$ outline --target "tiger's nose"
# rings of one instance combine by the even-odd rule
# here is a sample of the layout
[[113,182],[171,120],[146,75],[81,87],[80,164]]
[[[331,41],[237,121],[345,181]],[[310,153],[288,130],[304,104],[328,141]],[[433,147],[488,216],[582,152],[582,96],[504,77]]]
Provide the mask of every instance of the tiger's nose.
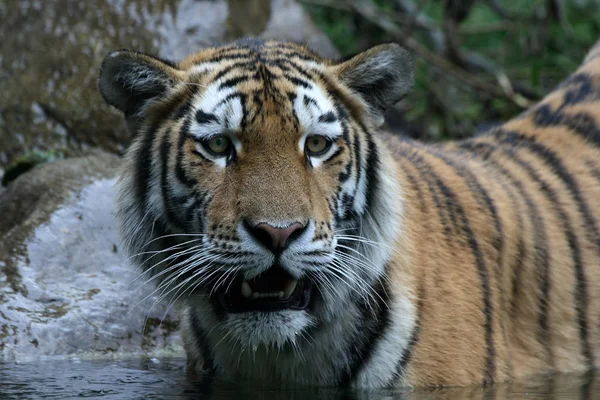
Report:
[[252,226],[246,223],[246,225],[251,236],[264,246],[273,252],[278,253],[284,250],[294,240],[299,237],[306,227],[298,222],[296,222],[285,228],[278,228],[266,223],[262,223]]

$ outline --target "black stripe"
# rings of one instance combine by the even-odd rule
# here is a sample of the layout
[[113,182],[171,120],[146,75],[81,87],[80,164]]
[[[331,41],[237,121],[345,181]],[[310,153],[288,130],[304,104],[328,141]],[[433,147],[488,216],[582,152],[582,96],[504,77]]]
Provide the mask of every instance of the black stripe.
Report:
[[[517,265],[514,270],[511,285],[512,283],[512,296],[510,304],[509,316],[513,319],[517,317],[517,310],[520,305],[519,301],[523,293],[527,291],[521,284],[523,274],[525,267],[522,260],[526,257],[526,252],[525,241],[521,235],[517,243],[516,255]],[[549,302],[543,302],[540,297],[539,302],[540,311],[539,309],[538,323],[540,332],[540,339],[543,339],[543,344],[546,348],[547,353],[551,352],[548,340],[547,323],[547,312],[543,305]],[[541,272],[542,280],[548,281],[548,275]],[[549,270],[536,263],[540,269],[548,271]],[[540,282],[540,286],[544,286],[548,287],[548,285]],[[537,245],[535,249],[539,249]]]
[[189,136],[189,130],[191,123],[191,118],[188,118],[183,124],[179,134],[179,138],[177,146],[177,152],[175,168],[175,174],[179,181],[188,187],[192,187],[197,184],[196,180],[188,176],[185,171],[182,164],[184,148],[184,145]]
[[166,132],[164,136],[160,147],[161,169],[161,194],[163,202],[165,214],[167,222],[178,229],[183,231],[185,227],[183,222],[178,217],[174,210],[174,206],[171,201],[171,196],[169,186],[169,180],[168,176],[169,172],[169,154],[171,146],[169,138],[171,132]]
[[416,194],[418,205],[423,213],[427,213],[427,204],[420,186],[419,183],[413,174],[409,172],[407,168],[402,164],[402,170],[411,187],[411,192]]
[[359,184],[362,176],[362,166],[361,157],[362,159],[361,151],[360,134],[355,131],[353,137],[353,141],[354,159],[353,161],[356,166],[356,185],[354,193],[355,197],[358,192],[359,188]]
[[160,119],[156,119],[144,135],[141,144],[138,149],[135,156],[136,160],[135,166],[134,177],[135,193],[144,214],[147,207],[147,197],[150,189],[149,186],[150,175],[152,167],[152,149],[154,140],[157,134],[158,129],[161,122]]
[[184,103],[177,109],[177,110],[173,118],[177,120],[186,117],[189,112],[191,109],[191,103],[192,102],[188,101]]
[[600,183],[600,168],[593,163],[588,160],[585,163],[587,168],[589,169],[591,176],[595,179]]
[[540,127],[564,126],[578,135],[586,141],[596,147],[600,147],[600,129],[596,123],[595,119],[588,113],[584,112],[580,112],[568,115],[560,112],[559,110],[553,111],[549,105],[543,104],[536,109],[533,114],[533,122]]
[[205,124],[213,122],[217,122],[218,123],[219,121],[216,115],[211,113],[207,113],[202,110],[198,110],[195,115],[196,121],[200,124]]
[[351,175],[351,170],[352,164],[351,159],[345,166],[343,171],[339,173],[338,178],[339,182],[342,183],[346,182],[350,177]]
[[259,63],[256,71],[253,77],[258,81],[263,83],[263,88],[264,86],[266,92],[268,92],[272,96],[280,95],[280,91],[274,90],[273,82],[281,78],[281,76],[276,74],[264,65],[264,63]]
[[356,334],[355,341],[349,344],[346,353],[350,355],[349,365],[347,369],[343,371],[339,381],[340,386],[348,386],[354,382],[358,375],[371,358],[376,347],[380,340],[384,338],[389,327],[391,325],[388,304],[390,304],[390,299],[385,280],[378,280],[371,289],[375,292],[376,303],[372,305],[369,299],[363,300],[358,304],[362,319],[359,330]]
[[278,56],[281,56],[285,60],[289,60],[290,58],[297,57],[303,61],[314,62],[320,62],[317,58],[311,56],[300,52],[296,49],[290,48],[281,48],[287,51],[277,50],[272,50],[268,53]]
[[334,216],[336,223],[337,226],[339,221],[336,219],[338,219],[336,207],[337,207],[337,193],[332,196],[332,197],[327,199],[328,205],[329,210],[332,216]]
[[332,111],[329,111],[324,114],[320,115],[318,118],[318,122],[321,123],[332,123],[337,121],[337,117],[335,115]]
[[198,211],[203,207],[205,199],[207,201],[207,192],[203,192],[201,193],[195,192],[193,196],[195,201],[188,207],[186,214],[186,220],[189,224],[193,226],[193,221],[196,220],[198,224],[197,231],[199,233],[204,233],[205,229],[205,224],[203,219],[205,215]]
[[293,73],[289,67],[282,62],[282,59],[276,58],[274,59],[263,60],[264,64],[269,67],[274,67],[278,68],[284,73],[288,73],[292,72]]
[[303,68],[299,65],[286,58],[279,58],[270,60],[271,62],[275,62],[280,68],[285,69],[284,68],[288,71],[290,70],[301,75],[308,80],[313,80],[314,78],[312,74]]
[[327,161],[331,161],[333,160],[340,155],[345,151],[345,148],[343,147],[339,147],[327,160]]
[[336,109],[340,118],[340,121],[342,129],[342,136],[345,141],[349,146],[351,143],[350,134],[348,124],[348,116],[346,112],[340,107],[336,105]]
[[[458,233],[459,229],[456,224],[456,221],[453,210],[450,203],[450,199],[446,199],[446,203],[447,207],[443,207],[438,194],[434,187],[429,175],[417,169],[416,173],[419,173],[419,178],[426,183],[430,194],[434,202],[434,205],[439,217],[439,222],[442,227],[446,239],[451,240],[455,240],[456,236],[452,235],[453,229]],[[408,148],[404,148],[400,151],[400,155],[409,161],[415,149]],[[453,226],[451,227],[445,212],[452,213]]]
[[593,399],[593,393],[598,394],[598,390],[593,391],[593,387],[594,383],[598,380],[598,373],[595,369],[591,369],[586,371],[581,378],[583,380],[583,384],[580,386],[579,395],[579,400],[586,400]]
[[[254,90],[251,94],[252,101],[254,102],[254,106],[255,108],[260,110],[262,108],[263,104],[263,100],[262,95],[263,95],[262,90]],[[254,119],[258,113],[255,113]]]
[[304,88],[308,89],[312,89],[312,85],[308,82],[302,79],[296,77],[284,76],[283,77],[291,82],[297,86],[301,86]]
[[500,143],[507,144],[514,148],[522,148],[526,149],[541,159],[552,172],[561,179],[568,189],[579,210],[585,221],[585,228],[589,241],[595,244],[598,254],[600,254],[600,233],[597,228],[597,224],[587,204],[584,199],[576,180],[568,171],[559,158],[555,153],[545,146],[537,142],[532,138],[516,132],[498,130],[495,134],[496,138],[500,140]]
[[235,92],[237,93],[232,93],[227,96],[218,103],[213,107],[213,111],[218,109],[226,103],[235,98],[240,98],[240,103],[241,101],[241,97],[244,96],[240,93],[239,93]]
[[248,114],[247,103],[247,95],[242,93],[239,93],[239,99],[242,109],[242,118],[240,123],[240,127],[241,131],[245,131],[243,130],[246,129],[247,125]]
[[423,171],[423,176],[431,177],[433,181],[447,200],[446,205],[455,211],[456,217],[460,219],[460,224],[461,230],[466,237],[468,245],[474,258],[481,286],[483,306],[482,311],[484,318],[484,337],[486,344],[486,353],[485,368],[483,384],[488,384],[494,382],[495,366],[495,348],[493,340],[493,306],[491,302],[491,295],[489,277],[484,257],[478,242],[472,230],[468,219],[455,194],[434,171],[424,158],[414,153],[408,153],[411,161],[419,170]]
[[[289,100],[291,104],[291,108],[293,120],[295,125],[298,126],[300,123],[294,106],[294,102],[297,97],[297,94],[295,93],[287,93]],[[306,100],[306,95],[305,98]]]
[[346,193],[342,193],[341,198],[341,207],[342,213],[341,218],[342,220],[346,220],[351,218],[355,218],[356,214],[353,210],[354,199],[355,200],[354,196]]
[[216,48],[215,53],[220,56],[225,56],[227,55],[244,53],[245,54],[252,55],[256,53],[256,51],[259,47],[253,45],[251,38],[250,40],[240,39],[239,41],[235,42],[230,45]]
[[232,78],[225,81],[220,84],[219,89],[220,90],[228,88],[233,87],[242,82],[248,81],[251,77],[244,75]]
[[419,315],[415,326],[411,335],[411,337],[407,347],[404,350],[399,360],[395,369],[395,375],[394,382],[402,376],[403,376],[407,366],[411,359],[414,346],[418,343],[420,335],[420,315]]
[[[354,161],[351,153],[349,153],[349,161],[346,165],[343,171],[340,173],[338,178],[341,183],[346,182],[350,178],[352,171],[352,166]],[[351,143],[348,126],[346,121],[342,119],[341,122],[343,136],[344,140],[349,147]]]
[[458,176],[466,183],[470,191],[474,193],[475,200],[489,210],[488,211],[491,218],[496,233],[493,242],[493,247],[496,249],[498,258],[496,271],[498,276],[499,283],[501,283],[501,270],[503,255],[504,239],[504,235],[502,226],[495,203],[473,173],[458,162],[456,162],[444,154],[431,148],[422,146],[430,156],[437,158],[453,169]]
[[306,95],[304,95],[303,100],[304,105],[307,107],[310,105],[312,105],[316,107],[320,112],[321,110],[318,104],[314,99],[309,97]]
[[[547,352],[550,364],[554,366],[554,358],[549,339],[548,312],[550,288],[550,266],[545,222],[537,207],[521,182],[494,159],[490,157],[491,153],[499,149],[492,144],[480,142],[465,141],[459,145],[473,154],[480,157],[493,168],[499,172],[501,177],[506,178],[509,182],[510,186],[504,189],[516,204],[515,195],[510,188],[515,188],[527,207],[527,214],[530,218],[532,226],[534,246],[534,262],[537,267],[538,282],[540,286],[538,324],[539,328],[538,339]],[[510,317],[515,319],[520,297],[526,290],[522,292],[521,277],[525,267],[523,261],[527,252],[523,235],[523,226],[522,217],[520,214],[518,229],[521,233],[517,243],[517,264],[514,270],[512,281],[512,295],[510,309]]]
[[207,60],[206,62],[213,63],[218,63],[225,60],[229,61],[230,60],[251,59],[252,55],[250,53],[246,52],[238,52],[240,53],[224,54],[218,55]]
[[222,78],[231,71],[240,69],[245,70],[254,70],[257,66],[256,61],[252,60],[253,61],[238,62],[231,64],[224,68],[215,75],[212,79],[213,82],[215,82]]
[[360,126],[366,136],[368,152],[365,171],[366,175],[366,186],[365,190],[366,194],[366,200],[365,209],[361,210],[364,215],[368,213],[375,202],[375,200],[379,194],[380,183],[378,174],[380,167],[380,161],[377,147],[370,134],[364,125],[361,124]]
[[[456,214],[453,199],[449,197],[440,189],[439,185],[434,185],[430,179],[429,174],[421,174],[420,177],[428,183],[428,187],[433,198],[440,218],[440,222],[446,235],[451,235],[452,232],[459,233],[461,230],[461,225]],[[411,152],[403,153],[410,157],[412,156],[421,157],[416,153],[416,149],[423,147],[420,144],[407,138],[403,138],[402,142],[409,145],[414,150]],[[430,172],[436,180],[441,181],[440,176],[431,171]],[[438,191],[435,190],[434,186],[437,186],[440,190],[440,194],[442,197],[443,203],[438,196]],[[449,222],[444,213],[446,212],[451,222]]]
[[561,110],[565,106],[569,105],[570,106],[580,103],[591,97],[595,97],[595,93],[593,91],[593,85],[591,77],[587,74],[583,73],[578,73],[571,76],[562,83],[558,88],[563,91],[563,102],[561,106]]

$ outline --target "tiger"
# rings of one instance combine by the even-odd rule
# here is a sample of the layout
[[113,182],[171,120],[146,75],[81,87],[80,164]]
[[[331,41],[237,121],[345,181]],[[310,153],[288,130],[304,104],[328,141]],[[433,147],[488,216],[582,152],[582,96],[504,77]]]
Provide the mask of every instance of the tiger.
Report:
[[487,385],[555,371],[588,371],[600,366],[600,44],[594,47],[577,71],[539,102],[515,118],[468,139],[428,144],[385,130],[384,114],[413,89],[414,73],[411,55],[397,43],[382,44],[341,60],[325,59],[299,43],[247,38],[197,51],[178,63],[126,49],[108,53],[101,66],[98,87],[105,101],[121,112],[134,138],[125,156],[118,183],[116,214],[125,246],[145,282],[155,282],[154,295],[177,309],[189,377],[230,379],[273,384],[364,388]]

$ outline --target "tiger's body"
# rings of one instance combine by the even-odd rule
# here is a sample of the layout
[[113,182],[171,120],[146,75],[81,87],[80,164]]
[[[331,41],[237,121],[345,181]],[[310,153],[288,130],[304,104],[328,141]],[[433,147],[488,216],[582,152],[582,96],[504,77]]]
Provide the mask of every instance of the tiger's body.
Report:
[[138,53],[119,51],[108,56],[102,68],[99,88],[107,101],[123,111],[136,138],[128,153],[120,184],[118,210],[126,245],[147,276],[160,282],[159,293],[180,305],[182,330],[190,372],[284,383],[378,387],[393,385],[461,385],[496,382],[546,371],[584,371],[600,366],[600,93],[600,49],[596,47],[576,73],[530,111],[476,138],[447,144],[427,145],[378,131],[384,110],[405,95],[411,86],[412,70],[408,56],[395,45],[379,46],[340,64],[324,60],[297,44],[248,40],[202,51],[175,65]]

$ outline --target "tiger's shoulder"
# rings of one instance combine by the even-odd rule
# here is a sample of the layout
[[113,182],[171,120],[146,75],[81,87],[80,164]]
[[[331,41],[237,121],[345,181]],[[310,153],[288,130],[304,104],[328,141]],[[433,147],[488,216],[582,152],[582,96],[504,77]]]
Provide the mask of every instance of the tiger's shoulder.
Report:
[[417,385],[432,381],[439,384],[500,381],[542,371],[583,371],[599,365],[600,353],[600,229],[600,112],[600,44],[596,44],[575,72],[537,104],[522,114],[471,139],[434,145],[389,136],[385,139],[393,153],[405,198],[404,227],[413,244],[410,264],[418,267],[414,272],[417,302],[418,335],[414,338],[405,374],[406,381]]

